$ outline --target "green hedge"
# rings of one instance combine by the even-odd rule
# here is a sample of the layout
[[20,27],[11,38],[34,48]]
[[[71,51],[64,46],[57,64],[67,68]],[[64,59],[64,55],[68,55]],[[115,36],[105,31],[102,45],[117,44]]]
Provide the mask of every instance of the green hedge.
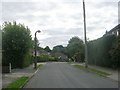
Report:
[[102,66],[107,67],[112,67],[113,65],[112,61],[110,57],[110,51],[115,40],[116,40],[116,36],[112,35],[108,35],[110,36],[104,36],[96,40],[95,40],[88,42],[88,63],[91,64]]
[[57,59],[49,55],[45,54],[40,54],[42,55],[37,56],[37,62],[44,62],[53,61],[57,61]]
[[25,67],[30,66],[28,65],[32,64],[32,59],[33,59],[31,54],[30,53],[26,53],[23,60],[23,65],[21,66]]

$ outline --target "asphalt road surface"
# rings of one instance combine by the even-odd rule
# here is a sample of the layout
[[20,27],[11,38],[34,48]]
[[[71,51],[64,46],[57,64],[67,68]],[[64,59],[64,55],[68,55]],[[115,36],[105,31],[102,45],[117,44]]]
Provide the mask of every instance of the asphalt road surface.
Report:
[[115,81],[111,80],[108,78],[104,78],[92,73],[76,68],[66,63],[48,63],[40,69],[38,71],[32,79],[31,77],[31,80],[26,84],[24,88],[118,88],[118,83]]

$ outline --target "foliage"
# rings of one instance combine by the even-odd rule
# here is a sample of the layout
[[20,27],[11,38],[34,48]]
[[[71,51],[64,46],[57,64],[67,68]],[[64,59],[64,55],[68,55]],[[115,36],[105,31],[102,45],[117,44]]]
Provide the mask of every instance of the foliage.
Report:
[[52,52],[59,52],[64,53],[65,48],[61,45],[58,45],[54,47],[53,48]]
[[37,67],[40,68],[44,65],[42,64],[37,64]]
[[69,41],[69,43],[66,48],[67,49],[67,53],[69,58],[74,59],[77,61],[79,61],[83,62],[84,60],[84,44],[82,40],[78,37],[72,37]]
[[110,35],[108,36],[104,36],[96,40],[95,40],[88,42],[88,63],[90,64],[99,65],[97,66],[111,67],[113,66],[113,62],[111,60],[109,52],[111,50],[112,44],[116,38],[114,35]]
[[25,54],[24,57],[23,62],[23,66],[21,67],[26,67],[30,65],[31,63],[32,65],[32,61],[33,59],[30,53],[29,52]]
[[37,55],[37,60],[38,62],[42,62],[53,61],[57,61],[55,58],[47,54],[42,54],[38,56]]
[[76,65],[78,64],[74,65],[75,67],[80,68],[86,70],[88,70],[97,74],[101,76],[105,76],[112,75],[108,73],[103,71],[91,68],[85,68],[84,66],[80,65]]
[[111,61],[113,69],[114,68],[120,67],[120,36],[118,36],[116,40],[113,42],[113,46],[111,50],[110,51]]
[[8,85],[6,88],[2,89],[3,90],[7,90],[7,88],[10,89],[11,88],[12,89],[19,90],[21,86],[23,86],[26,81],[26,79],[27,81],[29,77],[23,76],[21,77],[20,77],[16,80]]
[[52,48],[54,49],[51,51],[52,56],[55,57],[55,60],[60,61],[67,61],[68,56],[67,58],[67,52],[66,47],[63,47],[62,45],[58,45]]
[[49,47],[50,46],[46,46],[44,49],[45,51],[50,52],[51,51]]
[[19,24],[15,23],[17,22],[10,23],[12,22],[6,22],[3,24],[2,31],[2,40],[3,38],[2,42],[3,48],[2,47],[3,51],[3,65],[5,65],[9,63],[11,63],[13,69],[14,68],[24,68],[22,67],[28,65],[29,62],[30,64],[29,55],[27,54],[30,54],[30,50],[32,46],[32,41],[29,28],[24,26],[25,25]]

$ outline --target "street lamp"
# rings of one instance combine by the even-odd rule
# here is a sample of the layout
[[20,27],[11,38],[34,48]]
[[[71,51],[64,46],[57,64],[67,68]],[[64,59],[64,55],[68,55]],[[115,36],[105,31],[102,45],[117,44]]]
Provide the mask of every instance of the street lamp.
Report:
[[36,36],[37,32],[40,33],[42,31],[39,30],[35,32],[35,56],[34,65],[34,69],[37,69],[37,60],[36,56],[37,46],[37,40]]
[[89,67],[88,66],[88,54],[87,45],[86,32],[86,19],[85,8],[85,4],[84,0],[83,1],[83,10],[84,22],[84,33],[85,45],[85,68]]

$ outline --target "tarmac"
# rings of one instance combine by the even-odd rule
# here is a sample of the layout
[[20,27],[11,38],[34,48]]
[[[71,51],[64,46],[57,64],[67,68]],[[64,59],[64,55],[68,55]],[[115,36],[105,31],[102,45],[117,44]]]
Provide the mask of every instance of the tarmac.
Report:
[[[98,70],[103,71],[112,75],[108,76],[110,79],[117,81],[119,80],[118,77],[118,69],[114,69],[103,67],[98,66],[94,65],[88,65],[89,68],[92,68]],[[77,63],[75,62],[70,64],[73,64],[71,65],[75,64],[79,64],[85,66],[85,63]]]
[[[22,69],[12,69],[12,71],[13,72],[9,73],[2,74],[2,88],[4,88],[10,83],[14,81],[19,77],[24,76],[28,76],[30,78],[35,75],[38,70],[37,68],[37,70],[33,68],[35,67],[32,65],[29,66],[29,67]],[[110,69],[111,68],[106,68],[98,66],[89,65],[90,68],[92,68],[106,72],[112,75],[109,76],[109,78],[113,80],[118,81],[118,70]],[[70,63],[73,64],[77,64],[84,65],[84,63]],[[42,64],[47,64],[45,63],[39,63]]]

